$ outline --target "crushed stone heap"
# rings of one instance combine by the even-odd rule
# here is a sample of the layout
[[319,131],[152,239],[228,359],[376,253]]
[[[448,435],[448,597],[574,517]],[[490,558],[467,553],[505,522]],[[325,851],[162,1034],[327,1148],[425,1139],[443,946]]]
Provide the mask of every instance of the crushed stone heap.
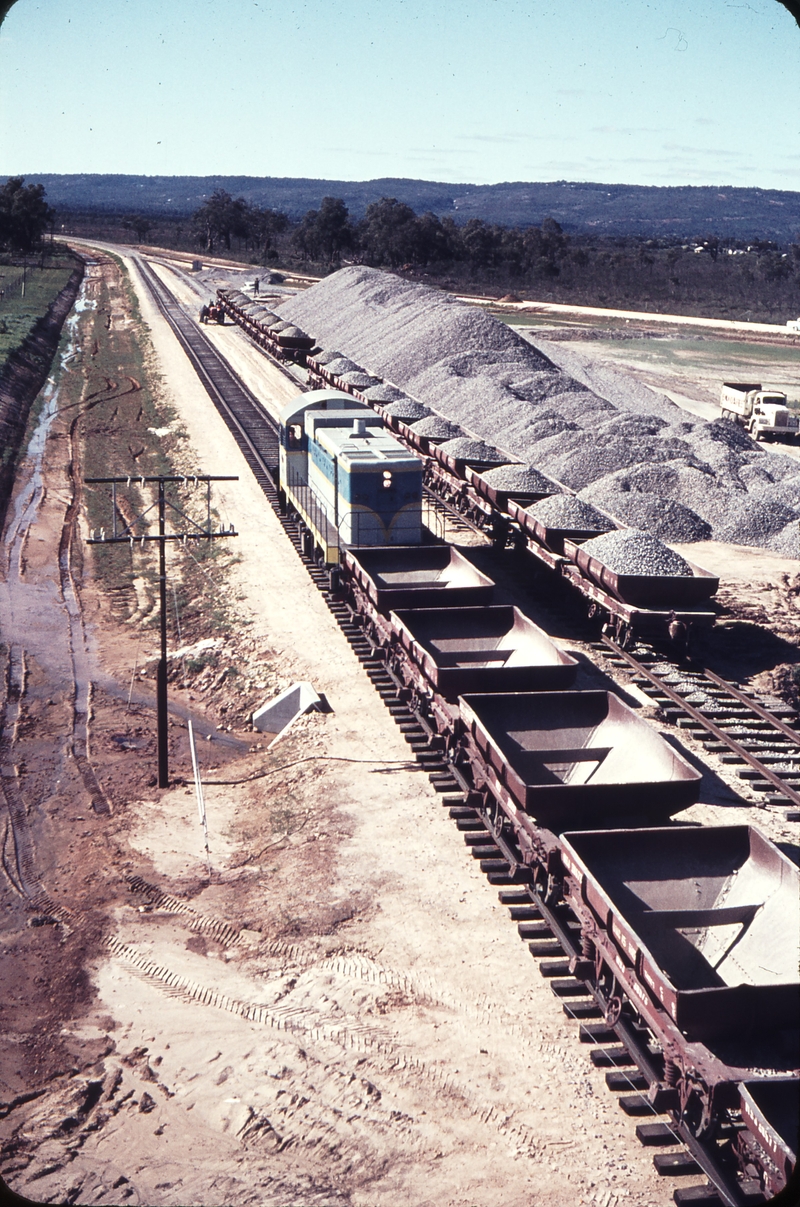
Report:
[[613,521],[589,504],[572,495],[564,494],[554,494],[527,507],[526,511],[547,527],[556,530],[564,531],[605,533],[614,528]]
[[482,479],[495,490],[514,492],[521,494],[553,494],[562,493],[561,487],[532,466],[511,464],[494,467],[481,473]]
[[601,562],[617,575],[671,576],[692,576],[693,571],[684,558],[647,532],[629,528],[612,531],[586,541],[581,549]]
[[278,306],[282,316],[310,333],[323,348],[339,349],[347,364],[394,383],[374,390],[397,388],[436,413],[414,425],[415,430],[439,440],[463,436],[478,437],[577,492],[583,501],[608,507],[622,522],[647,529],[667,541],[714,539],[771,548],[779,553],[799,547],[795,531],[800,520],[800,477],[795,459],[766,449],[730,420],[699,420],[620,374],[596,373],[591,380],[601,380],[605,398],[558,366],[540,349],[491,316],[444,293],[371,268],[356,266],[340,270]]
[[501,465],[507,463],[508,457],[499,452],[494,446],[488,444],[484,441],[461,436],[447,440],[440,446],[441,451],[456,459],[462,459],[485,463],[494,463]]

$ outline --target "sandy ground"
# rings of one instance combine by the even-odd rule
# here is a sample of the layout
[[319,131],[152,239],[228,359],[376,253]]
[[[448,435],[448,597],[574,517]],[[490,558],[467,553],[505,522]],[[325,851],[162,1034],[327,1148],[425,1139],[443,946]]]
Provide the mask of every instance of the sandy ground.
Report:
[[[30,971],[14,1021],[19,1051],[33,1055],[15,1074],[10,1048],[0,1080],[2,1173],[16,1190],[46,1202],[173,1204],[318,1204],[523,1207],[666,1207],[673,1196],[598,1072],[487,883],[314,588],[174,338],[137,283],[141,308],[170,397],[187,431],[198,470],[241,475],[218,489],[219,513],[240,532],[228,587],[238,617],[237,648],[271,684],[309,679],[331,701],[332,713],[308,716],[268,755],[246,730],[200,744],[209,823],[210,877],[191,786],[120,792],[109,817],[93,816],[74,774],[55,793],[34,833],[37,870],[46,890],[70,911],[58,924],[30,926],[30,913],[5,884],[5,947]],[[92,585],[90,560],[82,590],[94,679],[107,688],[94,699],[94,760],[108,771],[99,731],[124,725],[111,686],[129,684],[136,636],[121,629]],[[762,819],[773,838],[791,842],[792,828],[736,795],[730,769],[719,763],[706,772],[702,802],[691,815],[709,821]],[[274,414],[295,388],[231,326],[207,331]],[[55,511],[49,518],[45,502],[30,512],[27,546],[37,550],[36,575],[45,580],[57,554],[64,446],[50,439],[44,464]],[[210,733],[225,722],[223,697],[174,691],[173,775],[189,777],[189,756],[181,718],[189,714]],[[24,1020],[25,1001],[37,1001],[37,974],[49,991],[48,1053],[29,1038]],[[39,670],[40,714],[68,691],[67,670]],[[56,969],[83,985],[73,997],[50,987]],[[152,736],[153,719],[144,694],[139,726]],[[168,281],[194,311],[192,287]],[[692,758],[699,754],[689,739],[670,731]],[[756,591],[778,576],[770,564]]]

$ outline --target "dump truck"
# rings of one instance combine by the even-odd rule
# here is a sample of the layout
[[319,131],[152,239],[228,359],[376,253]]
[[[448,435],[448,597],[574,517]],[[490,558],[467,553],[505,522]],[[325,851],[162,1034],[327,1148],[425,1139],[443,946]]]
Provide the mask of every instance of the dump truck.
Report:
[[727,382],[722,385],[720,403],[722,416],[743,426],[756,440],[771,439],[796,439],[800,430],[800,418],[789,411],[785,392],[762,389],[761,383],[741,383]]

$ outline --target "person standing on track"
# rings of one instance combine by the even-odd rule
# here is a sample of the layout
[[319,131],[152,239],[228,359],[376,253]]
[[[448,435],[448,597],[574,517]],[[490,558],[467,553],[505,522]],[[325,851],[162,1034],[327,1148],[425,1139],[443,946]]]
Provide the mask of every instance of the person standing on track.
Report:
[[255,276],[253,284],[253,295],[254,297],[259,295],[260,278]]

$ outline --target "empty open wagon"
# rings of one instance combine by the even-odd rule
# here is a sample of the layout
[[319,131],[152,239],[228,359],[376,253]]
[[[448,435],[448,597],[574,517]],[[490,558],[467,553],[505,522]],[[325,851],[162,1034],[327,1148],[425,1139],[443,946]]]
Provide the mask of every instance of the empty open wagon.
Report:
[[547,635],[517,608],[509,606],[457,609],[438,608],[394,611],[391,618],[394,637],[436,690],[448,700],[455,700],[459,695],[475,692],[554,690],[567,688],[574,680],[577,663],[572,656],[559,649]]
[[642,825],[666,818],[696,801],[701,777],[675,749],[613,693],[601,691],[471,695],[460,698],[461,716],[477,749],[478,761],[491,769],[490,785],[508,793],[514,802],[551,830],[618,825],[623,817]]
[[725,826],[573,833],[562,838],[562,858],[573,882],[568,893],[579,913],[588,905],[595,922],[654,1003],[660,1003],[688,1039],[708,1042],[731,1034],[739,1037],[797,1027],[800,1016],[800,870],[773,844],[751,826]]
[[491,602],[495,584],[454,548],[447,546],[397,546],[345,551],[344,565],[358,585],[379,612],[386,614],[394,610],[435,606],[442,607],[482,606]]
[[[798,1141],[800,1137],[800,1078],[790,1077],[740,1083],[739,1088],[741,1117],[747,1131],[736,1139],[743,1166],[753,1163],[763,1171],[765,1192],[772,1197],[785,1188],[796,1166]],[[753,1142],[766,1154],[767,1160],[760,1159],[760,1154],[752,1152]]]

